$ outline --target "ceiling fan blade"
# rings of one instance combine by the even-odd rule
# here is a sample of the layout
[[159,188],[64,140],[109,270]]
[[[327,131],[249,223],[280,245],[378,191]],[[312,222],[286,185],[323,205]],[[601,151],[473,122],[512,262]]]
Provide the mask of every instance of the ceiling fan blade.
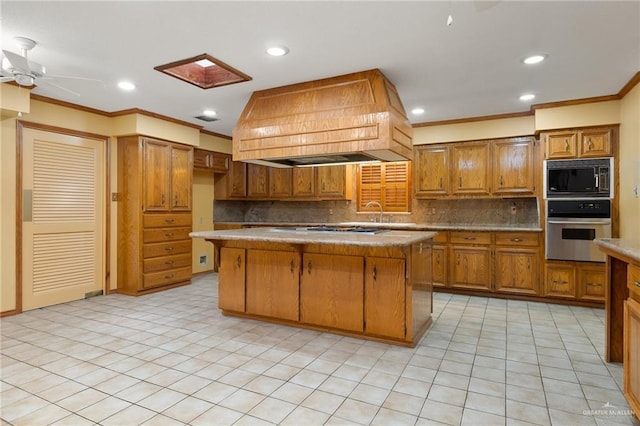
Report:
[[30,74],[30,70],[28,62],[26,58],[22,56],[6,50],[3,50],[2,52],[9,63],[12,69],[12,73],[19,72],[23,74]]
[[73,76],[62,75],[54,74],[48,74],[46,75],[48,76],[43,79],[55,78],[53,79],[64,79],[81,80],[83,81],[99,83],[106,89],[106,85],[104,81],[99,79],[85,77]]
[[5,77],[3,76],[1,77],[0,78],[0,83],[2,83],[12,81],[14,80],[14,78],[9,76]]
[[[47,82],[43,82],[43,84],[46,84],[57,88],[75,96],[79,97],[81,96],[80,93],[76,92],[72,90],[57,84],[50,81],[45,81]],[[39,82],[43,80],[38,80]]]
[[478,12],[484,11],[492,8],[497,5],[502,1],[500,0],[475,0],[474,3],[475,7]]

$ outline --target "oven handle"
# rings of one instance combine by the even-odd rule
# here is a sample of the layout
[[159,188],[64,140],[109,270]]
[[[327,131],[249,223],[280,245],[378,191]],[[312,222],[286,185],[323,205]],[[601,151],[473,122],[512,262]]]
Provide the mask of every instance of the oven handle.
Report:
[[557,224],[564,225],[562,224],[581,225],[610,225],[611,221],[610,220],[602,221],[555,221],[547,220],[548,224]]

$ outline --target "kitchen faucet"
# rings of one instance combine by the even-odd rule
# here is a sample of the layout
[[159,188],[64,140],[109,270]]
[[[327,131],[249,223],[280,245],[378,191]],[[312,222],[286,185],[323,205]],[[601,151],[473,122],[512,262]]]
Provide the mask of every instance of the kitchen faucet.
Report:
[[374,206],[375,206],[379,207],[380,211],[380,218],[379,220],[381,224],[383,221],[383,208],[381,204],[377,201],[370,201],[364,206],[367,208]]

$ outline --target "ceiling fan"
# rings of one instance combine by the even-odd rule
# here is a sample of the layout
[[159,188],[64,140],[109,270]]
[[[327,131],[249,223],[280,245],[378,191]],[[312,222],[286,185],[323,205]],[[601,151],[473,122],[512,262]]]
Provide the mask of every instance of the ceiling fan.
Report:
[[23,86],[30,87],[34,85],[37,79],[44,77],[46,73],[45,67],[38,63],[28,60],[27,55],[29,50],[36,46],[36,42],[30,39],[23,37],[15,37],[14,39],[21,51],[21,55],[15,53],[7,50],[2,50],[4,57],[2,61],[2,71],[3,75],[0,82],[4,82],[14,80],[18,85]]
[[21,55],[7,50],[2,50],[3,54],[0,79],[0,83],[14,81],[20,86],[32,88],[37,83],[44,83],[46,79],[46,84],[67,92],[76,96],[81,96],[79,93],[50,81],[52,77],[59,78],[63,78],[98,82],[104,86],[104,81],[91,78],[64,76],[47,74],[45,66],[28,59],[28,52],[35,47],[37,43],[33,40],[25,37],[14,37],[14,40],[20,49]]

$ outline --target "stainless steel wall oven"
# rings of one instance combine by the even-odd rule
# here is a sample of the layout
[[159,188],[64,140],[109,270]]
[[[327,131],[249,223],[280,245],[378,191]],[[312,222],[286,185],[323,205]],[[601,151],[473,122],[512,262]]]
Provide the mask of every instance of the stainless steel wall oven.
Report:
[[585,200],[576,199],[572,200],[547,200],[547,220],[545,250],[547,259],[599,262],[605,262],[605,256],[592,241],[596,238],[611,238],[611,200],[607,199],[599,200]]

